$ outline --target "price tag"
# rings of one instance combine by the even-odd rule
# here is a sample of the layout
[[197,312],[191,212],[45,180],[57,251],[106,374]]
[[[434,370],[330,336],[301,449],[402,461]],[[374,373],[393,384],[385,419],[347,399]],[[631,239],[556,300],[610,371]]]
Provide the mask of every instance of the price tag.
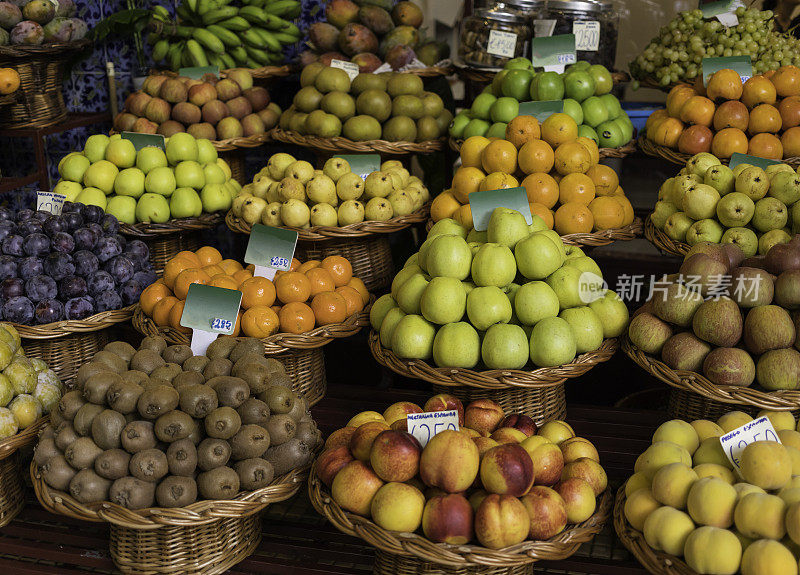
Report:
[[777,434],[769,419],[765,416],[748,423],[724,435],[719,438],[722,448],[728,458],[738,471],[740,468],[739,457],[741,453],[750,443],[767,440],[781,443]]
[[581,51],[597,51],[599,47],[600,29],[600,23],[597,21],[573,21],[573,33],[576,39],[576,50]]
[[551,114],[563,112],[563,100],[559,100],[555,101],[543,101],[521,102],[519,108],[518,115],[524,115],[536,117],[540,123],[547,119]]
[[148,134],[129,132],[122,132],[121,137],[132,142],[137,152],[142,149],[148,147],[155,147],[159,148],[163,151],[165,151],[165,138],[163,135],[153,134]]
[[229,335],[233,333],[241,303],[242,295],[240,291],[199,284],[190,284],[183,312],[180,321],[180,325],[192,329],[191,349],[195,355],[204,355],[208,347],[220,334]]
[[733,153],[729,162],[729,167],[732,169],[741,164],[750,164],[761,168],[765,170],[768,166],[783,163],[778,160],[764,158],[738,153]]
[[297,231],[283,228],[272,227],[259,224],[253,224],[245,255],[244,261],[255,266],[254,276],[259,276],[272,280],[277,271],[288,271],[291,266],[291,262],[295,252],[298,235]]
[[417,439],[424,448],[432,437],[441,432],[447,430],[459,431],[459,421],[457,409],[448,411],[443,411],[416,413],[407,415],[407,431]]
[[740,75],[742,83],[746,82],[753,74],[750,56],[747,55],[743,56],[719,57],[703,58],[702,63],[703,84],[707,86],[709,77],[721,69],[732,69]]
[[720,0],[703,4],[701,3],[699,7],[702,12],[705,19],[710,19],[715,18],[726,27],[730,27],[737,26],[739,22],[735,13],[736,8],[743,5],[739,0]]
[[358,65],[352,62],[334,59],[330,61],[330,66],[335,68],[339,68],[345,71],[348,75],[351,81],[355,79],[355,77],[359,75],[360,69]]
[[535,67],[543,67],[545,71],[555,71],[560,73],[564,72],[566,65],[573,64],[577,61],[576,56],[576,38],[574,34],[566,34],[554,36],[533,38],[532,43],[532,62]]
[[37,211],[47,211],[54,215],[61,215],[63,206],[66,196],[48,191],[37,191]]
[[206,74],[211,74],[218,78],[220,70],[218,66],[207,66],[203,67],[195,67],[179,68],[179,75],[181,76],[199,80],[203,78]]
[[514,58],[517,39],[517,34],[513,33],[494,30],[490,30],[486,51],[490,54],[510,58]]
[[350,166],[351,172],[359,174],[365,181],[367,176],[373,172],[380,171],[381,159],[379,154],[367,154],[337,155],[333,156],[339,158],[346,160]]
[[534,20],[534,37],[547,37],[552,36],[556,25],[558,20],[543,19],[541,20]]
[[494,210],[499,207],[507,208],[521,212],[529,226],[532,222],[532,217],[525,187],[512,188],[469,193],[469,199],[475,230],[484,232],[488,227],[489,221]]

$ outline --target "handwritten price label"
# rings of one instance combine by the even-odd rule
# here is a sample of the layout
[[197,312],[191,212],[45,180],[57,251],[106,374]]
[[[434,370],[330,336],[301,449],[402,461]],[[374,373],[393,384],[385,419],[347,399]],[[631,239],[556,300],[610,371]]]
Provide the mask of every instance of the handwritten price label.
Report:
[[275,256],[270,259],[270,266],[279,270],[288,270],[290,266],[290,260],[284,257]]
[[230,332],[233,327],[232,321],[220,318],[214,318],[211,322],[211,329],[218,332]]
[[39,191],[37,194],[37,211],[47,211],[54,215],[61,215],[63,206],[66,196],[63,195],[45,191]]
[[358,65],[352,62],[334,59],[330,61],[330,66],[335,68],[339,68],[345,71],[349,76],[351,81],[355,79],[355,77],[359,75],[360,69]]
[[407,431],[412,434],[424,448],[432,437],[441,432],[447,430],[459,431],[458,416],[458,412],[454,410],[447,411],[427,412],[412,414],[408,414],[407,419]]
[[514,58],[517,39],[517,34],[513,33],[491,30],[489,36],[487,47],[487,53],[503,57]]
[[742,426],[720,437],[720,442],[724,452],[736,469],[740,469],[740,456],[743,450],[750,444],[757,441],[772,441],[780,443],[778,436],[768,417],[761,417]]
[[576,38],[576,50],[583,51],[597,51],[599,47],[600,29],[600,23],[597,21],[575,21],[573,24],[573,33]]

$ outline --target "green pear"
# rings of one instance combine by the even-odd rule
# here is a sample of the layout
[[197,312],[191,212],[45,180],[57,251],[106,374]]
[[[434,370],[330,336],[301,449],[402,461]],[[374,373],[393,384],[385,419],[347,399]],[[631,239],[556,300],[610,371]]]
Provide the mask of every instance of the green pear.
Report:
[[336,227],[338,223],[338,215],[335,207],[326,203],[318,203],[311,207],[310,222],[312,226],[319,226]]
[[84,174],[91,164],[88,158],[81,154],[73,153],[63,159],[59,166],[59,173],[64,180],[79,183],[83,183]]
[[135,213],[137,221],[147,223],[163,223],[169,220],[170,216],[170,210],[169,205],[166,199],[163,195],[151,193],[145,193],[139,199],[137,203]]
[[197,142],[198,153],[197,162],[203,165],[216,162],[218,158],[218,154],[210,140],[204,139],[198,139]]
[[487,229],[487,236],[488,242],[500,244],[508,247],[513,250],[518,242],[529,235],[529,227],[524,217],[520,212],[506,208],[498,207],[493,210]]
[[533,325],[545,318],[558,316],[560,308],[559,300],[556,294],[548,284],[542,281],[532,281],[522,285],[516,292],[514,299],[514,309],[517,317],[523,325]]
[[537,367],[554,367],[571,362],[576,354],[576,343],[572,328],[565,319],[558,317],[551,317],[540,320],[533,328],[530,339],[530,359]]
[[53,190],[54,193],[65,196],[65,201],[74,202],[76,197],[83,190],[83,186],[79,183],[64,180],[60,180],[56,185]]
[[566,320],[572,329],[575,340],[576,348],[576,353],[580,354],[595,350],[601,346],[603,342],[603,326],[599,318],[589,306],[581,306],[560,311],[559,317]]
[[384,294],[377,299],[370,310],[370,324],[375,331],[379,331],[381,325],[387,313],[394,308],[398,306],[390,294]]
[[445,218],[435,223],[428,232],[427,238],[430,239],[438,235],[456,235],[466,239],[467,235],[467,231],[459,224],[451,218]]
[[192,188],[196,190],[202,189],[206,185],[204,170],[202,166],[197,162],[193,161],[182,161],[175,167],[174,172],[177,188]]
[[136,160],[136,167],[146,175],[153,169],[160,167],[167,167],[168,163],[166,155],[161,148],[149,146],[139,150]]
[[310,209],[305,203],[297,199],[290,199],[283,203],[281,209],[281,217],[285,225],[298,228],[302,228],[310,223]]
[[281,212],[282,204],[278,202],[273,202],[268,204],[267,208],[263,212],[261,222],[264,225],[275,227],[279,227],[282,225]]
[[387,349],[392,349],[392,340],[395,328],[400,321],[406,314],[398,307],[392,307],[386,314],[380,326],[379,337],[382,346]]
[[450,277],[433,277],[425,288],[421,296],[419,304],[421,314],[430,322],[441,325],[452,323],[461,320],[466,310],[466,303],[467,295],[463,288],[459,279]]
[[436,327],[419,315],[405,315],[397,324],[393,332],[391,350],[399,357],[403,359],[415,359],[426,360],[432,356],[433,344],[436,333]]
[[365,211],[364,204],[359,201],[350,199],[343,202],[339,207],[337,212],[339,225],[344,226],[362,222],[365,216]]
[[529,360],[529,345],[527,336],[523,328],[517,325],[497,323],[489,327],[484,336],[481,347],[481,356],[484,364],[490,369],[521,369]]
[[145,192],[158,194],[167,197],[171,196],[177,186],[174,170],[169,167],[159,167],[150,171],[145,178]]
[[101,134],[96,134],[89,137],[86,141],[84,149],[84,155],[88,158],[91,163],[96,163],[105,158],[106,149],[110,141],[108,136]]
[[206,184],[224,184],[228,179],[223,169],[216,163],[212,163],[210,164],[206,164],[203,168],[204,175]]
[[204,212],[211,213],[224,210],[228,210],[231,206],[232,200],[229,193],[227,192],[222,184],[211,184],[207,183],[200,193],[200,198],[202,202]]
[[84,186],[89,187],[93,187],[101,190],[106,194],[110,194],[114,188],[114,183],[119,170],[115,165],[105,160],[101,160],[89,166],[84,175]]
[[135,165],[137,154],[135,147],[131,141],[124,139],[117,139],[109,142],[106,148],[105,159],[112,163],[120,169],[130,168]]
[[199,195],[193,188],[187,187],[180,187],[175,190],[170,199],[170,211],[173,218],[182,218],[197,217],[201,215],[203,210],[203,205]]
[[398,290],[396,299],[399,306],[406,314],[420,314],[420,300],[429,283],[421,273],[417,273],[410,277]]
[[441,367],[464,368],[469,369],[475,367],[480,359],[480,338],[476,330],[466,322],[455,322],[442,326],[435,335],[432,352],[434,363]]

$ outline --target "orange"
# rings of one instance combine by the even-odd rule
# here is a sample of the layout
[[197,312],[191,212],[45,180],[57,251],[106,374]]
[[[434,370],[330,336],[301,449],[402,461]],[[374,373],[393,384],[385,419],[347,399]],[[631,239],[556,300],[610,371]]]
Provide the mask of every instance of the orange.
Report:
[[466,139],[465,139],[459,151],[462,162],[462,166],[467,167],[481,167],[481,156],[484,149],[490,142],[488,139],[482,136],[472,136]]
[[453,218],[457,223],[463,227],[468,230],[472,229],[474,225],[471,212],[471,204],[464,204],[453,214]]
[[290,269],[287,271],[297,271],[297,270],[301,264],[301,263],[298,259],[293,257],[291,263]]
[[223,273],[211,276],[210,280],[207,285],[228,289],[235,290],[239,290],[239,285],[237,281],[230,276]]
[[590,152],[586,146],[576,140],[563,143],[556,148],[554,156],[556,169],[560,174],[565,175],[575,173],[585,173],[592,165],[592,157]]
[[228,275],[219,265],[213,264],[209,264],[211,265],[206,265],[201,268],[204,271],[211,277],[221,274]]
[[370,295],[368,290],[363,281],[359,278],[353,277],[348,283],[347,285],[357,290],[361,296],[364,306],[368,303],[370,299]]
[[595,198],[596,192],[594,183],[588,175],[579,173],[575,173],[564,176],[559,184],[560,193],[559,198],[561,203],[578,202],[587,205]]
[[[277,314],[279,314],[283,306],[277,304],[269,307]],[[291,302],[294,303],[302,303],[300,302]]]
[[155,282],[143,290],[140,296],[140,305],[144,313],[148,316],[152,316],[153,309],[158,302],[162,299],[173,295],[170,289],[162,283]]
[[451,191],[456,200],[462,204],[467,203],[469,194],[478,191],[481,183],[486,175],[481,169],[473,167],[461,167],[454,173]]
[[647,132],[653,124],[664,119],[673,115],[666,110],[662,108],[655,111],[647,118],[645,126],[645,131]]
[[248,279],[252,278],[253,274],[247,270],[242,269],[237,271],[231,276],[239,285]]
[[540,217],[551,230],[554,224],[554,218],[552,210],[546,206],[540,203],[531,202],[529,205],[530,210],[532,214]]
[[349,282],[353,275],[353,269],[351,264],[348,259],[341,256],[333,255],[325,258],[321,263],[321,267],[329,272],[333,278],[334,284],[337,287],[345,286]]
[[554,216],[554,229],[559,235],[563,235],[575,233],[589,233],[592,231],[594,224],[592,213],[586,205],[576,202],[569,202],[559,207]]
[[783,97],[800,95],[800,69],[791,65],[781,67],[769,78],[775,87],[778,96]]
[[311,292],[311,283],[309,279],[305,274],[298,272],[287,272],[275,278],[275,282],[276,294],[279,301],[285,304],[292,302],[304,302],[309,299]]
[[559,185],[549,174],[536,172],[529,175],[522,181],[521,185],[525,188],[529,202],[538,203],[549,209],[553,207],[558,201],[559,197]]
[[706,89],[707,95],[711,100],[739,100],[743,92],[743,87],[740,75],[732,69],[720,69],[709,77]]
[[481,164],[485,173],[500,172],[512,174],[516,171],[517,165],[517,150],[513,143],[504,140],[497,140],[490,143],[483,151],[481,158]]
[[443,219],[451,218],[456,210],[462,205],[455,197],[451,191],[443,191],[433,199],[430,210],[433,221],[437,222]]
[[17,71],[11,68],[0,68],[0,94],[6,95],[14,92],[20,87],[20,77]]
[[337,287],[335,291],[345,299],[346,305],[346,316],[349,317],[354,314],[359,312],[364,308],[364,304],[359,293],[354,287],[346,286]]
[[311,296],[312,298],[319,293],[334,291],[335,285],[332,274],[326,270],[320,267],[309,269],[305,274],[309,279],[311,286]]
[[154,305],[152,317],[155,324],[160,327],[165,327],[169,326],[169,313],[174,304],[180,300],[173,296],[168,296],[163,298]]
[[506,126],[505,139],[509,141],[518,149],[527,142],[533,140],[538,140],[541,136],[540,124],[537,118],[533,116],[520,115],[516,117]]
[[165,266],[163,277],[164,283],[168,288],[173,289],[177,276],[184,270],[197,267],[185,258],[176,256],[168,261]]
[[611,194],[613,196],[611,197],[625,196],[623,188],[620,186],[618,186],[615,191]]
[[183,312],[185,304],[185,301],[179,301],[174,303],[169,312],[168,319],[170,328],[182,333],[191,333],[191,329],[181,326],[180,322]]
[[297,271],[301,273],[305,273],[309,270],[320,266],[321,262],[320,260],[308,260],[300,265],[297,270]]
[[594,165],[598,164],[600,160],[599,153],[599,149],[597,143],[593,140],[587,137],[582,136],[577,138],[577,142],[583,145],[584,148],[589,152],[591,160],[591,164]]
[[242,293],[241,307],[246,310],[252,307],[259,306],[273,306],[276,296],[276,290],[272,281],[263,277],[252,277],[244,281],[239,285],[239,289]]
[[481,183],[479,187],[479,191],[484,191],[517,187],[519,184],[515,177],[509,174],[500,172],[495,172],[488,175]]
[[242,270],[243,266],[235,260],[231,259],[225,259],[216,264],[223,269],[226,274],[233,275],[237,271]]
[[184,250],[175,255],[174,257],[182,257],[186,259],[191,262],[192,262],[193,266],[198,268],[203,266],[199,258],[195,253],[190,251]]
[[223,259],[219,251],[210,246],[203,246],[196,251],[195,253],[203,266],[217,264]]
[[202,270],[194,268],[190,268],[180,273],[175,280],[174,292],[176,297],[182,300],[186,299],[188,292],[189,286],[196,283],[199,284],[207,285],[211,278]]
[[594,230],[601,231],[608,229],[613,229],[622,227],[625,216],[624,210],[622,204],[613,197],[601,197],[593,199],[588,206],[594,219]]
[[619,179],[617,174],[613,168],[602,164],[598,164],[591,167],[586,173],[595,185],[595,191],[597,196],[604,196],[613,194],[614,190],[619,186]]
[[298,334],[310,331],[315,327],[315,319],[313,310],[307,304],[300,302],[292,302],[283,306],[277,312],[282,332]]
[[631,224],[634,220],[635,216],[633,207],[629,200],[622,194],[610,196],[621,204],[624,212],[624,217],[622,222],[622,226],[626,226]]
[[574,120],[568,115],[564,113],[556,113],[549,116],[543,123],[541,128],[542,138],[544,140],[554,148],[561,144],[568,141],[575,140],[578,136],[578,127]]
[[325,325],[343,322],[347,317],[347,303],[344,297],[340,294],[333,292],[323,292],[318,294],[312,299],[311,306],[315,316],[317,325]]
[[760,133],[751,138],[748,145],[748,155],[771,159],[779,160],[783,158],[783,147],[780,140],[776,135],[768,133]]
[[549,173],[553,167],[554,163],[554,153],[553,149],[548,143],[541,140],[533,140],[523,145],[518,154],[518,160],[520,169],[527,174],[536,173],[536,172]]
[[649,132],[647,137],[657,144],[672,148],[676,146],[679,138],[684,129],[683,123],[679,120],[675,118],[667,118],[660,122],[652,124],[652,137]]
[[278,315],[269,306],[256,306],[247,310],[242,314],[241,321],[241,328],[245,336],[251,337],[262,338],[268,337],[277,332],[280,326]]

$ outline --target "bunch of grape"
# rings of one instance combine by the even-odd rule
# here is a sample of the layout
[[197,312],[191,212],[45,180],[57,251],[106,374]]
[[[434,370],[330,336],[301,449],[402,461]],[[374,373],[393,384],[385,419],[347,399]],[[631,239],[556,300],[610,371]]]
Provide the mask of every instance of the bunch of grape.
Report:
[[737,26],[727,27],[715,19],[704,19],[701,11],[697,9],[680,13],[667,25],[661,28],[660,33],[630,65],[631,73],[635,79],[655,78],[661,86],[668,86],[680,81],[692,81],[702,73],[702,58],[707,57],[750,55],[754,73],[761,73],[787,65],[800,65],[800,39],[776,32],[772,10],[761,11],[751,8],[738,7],[735,11],[739,21]]

